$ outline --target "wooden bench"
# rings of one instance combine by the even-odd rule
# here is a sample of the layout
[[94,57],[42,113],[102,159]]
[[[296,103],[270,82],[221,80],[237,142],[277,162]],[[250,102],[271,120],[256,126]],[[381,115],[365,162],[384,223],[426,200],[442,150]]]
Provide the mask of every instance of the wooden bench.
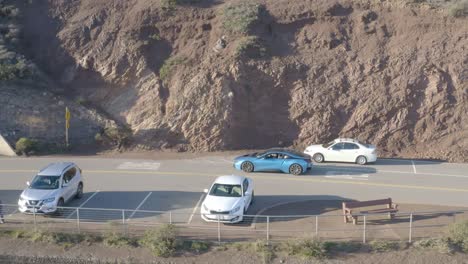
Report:
[[[342,206],[344,219],[345,224],[349,222],[350,218],[352,218],[353,224],[356,224],[358,220],[358,214],[371,214],[388,213],[389,218],[392,219],[398,210],[398,205],[392,202],[391,197],[386,199],[373,200],[365,201],[358,201],[342,202]],[[370,210],[360,211],[356,214],[352,209],[363,207],[376,206],[378,205],[386,205],[385,208],[374,209]]]

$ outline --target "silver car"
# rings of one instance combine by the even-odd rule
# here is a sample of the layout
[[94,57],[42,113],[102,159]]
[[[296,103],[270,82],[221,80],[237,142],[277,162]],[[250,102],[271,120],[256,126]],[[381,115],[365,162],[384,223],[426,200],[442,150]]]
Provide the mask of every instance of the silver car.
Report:
[[27,182],[28,188],[21,193],[18,203],[20,212],[27,213],[52,214],[57,213],[58,211],[57,207],[62,207],[67,202],[73,198],[81,198],[83,194],[83,181],[81,169],[75,164],[70,162],[51,163],[39,172],[33,179],[31,182]]

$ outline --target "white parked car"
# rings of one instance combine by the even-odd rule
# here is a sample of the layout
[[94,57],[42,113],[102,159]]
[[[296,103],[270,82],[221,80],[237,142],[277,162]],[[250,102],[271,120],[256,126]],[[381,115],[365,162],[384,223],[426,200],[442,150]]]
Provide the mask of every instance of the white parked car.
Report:
[[27,182],[28,188],[21,193],[18,203],[19,209],[20,212],[27,213],[52,214],[58,211],[58,207],[62,207],[68,201],[75,197],[77,198],[81,198],[83,194],[83,181],[80,168],[75,164],[71,162],[63,162],[59,163],[53,163],[38,172],[31,182]]
[[343,138],[338,138],[328,143],[320,145],[311,145],[306,148],[304,152],[312,157],[314,161],[318,163],[326,161],[345,162],[354,162],[361,165],[377,161],[377,151],[375,145],[365,144],[355,139]]
[[207,189],[204,190],[207,194],[201,206],[201,217],[206,221],[211,222],[215,222],[219,221],[225,223],[237,223],[242,221],[244,215],[253,201],[254,197],[254,192],[253,181],[249,178],[241,176],[229,175],[231,176],[221,176],[216,179],[209,190]]

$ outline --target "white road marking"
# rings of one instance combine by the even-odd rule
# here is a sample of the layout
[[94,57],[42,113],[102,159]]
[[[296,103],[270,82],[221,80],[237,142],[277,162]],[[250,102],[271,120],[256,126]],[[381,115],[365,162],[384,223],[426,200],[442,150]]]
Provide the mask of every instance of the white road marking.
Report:
[[361,180],[368,180],[369,175],[367,174],[356,175],[342,174],[336,174],[336,172],[334,171],[328,171],[324,177],[329,178],[338,179],[342,179]]
[[202,194],[200,198],[194,208],[191,215],[190,216],[188,222],[187,220],[187,224],[190,224],[193,218],[193,217],[195,214],[200,205],[200,204],[202,201],[205,195],[206,194]]
[[158,162],[124,162],[117,167],[117,169],[122,170],[133,170],[131,169],[140,170],[157,170],[159,169],[161,164]]
[[7,215],[6,216],[6,217],[10,217],[19,211],[17,210],[19,209],[15,209],[14,211]]
[[[98,193],[100,192],[98,189],[97,191],[93,193],[89,198],[82,203],[81,204],[78,208],[81,208],[90,200]],[[69,219],[76,211],[76,209],[72,211],[66,218],[67,219]]]
[[127,221],[130,220],[130,217],[131,219],[134,215],[140,208],[142,206],[152,193],[151,191],[142,201],[133,212],[127,219]]
[[414,161],[412,159],[411,161],[413,167],[414,173],[415,174],[417,174],[417,172]]
[[[382,170],[371,167],[376,170],[375,173],[368,171],[370,170],[365,170],[357,168],[341,168],[333,166],[316,166],[311,169],[327,169],[331,168],[334,170],[343,170],[361,172],[366,173],[373,173],[373,175],[380,176],[376,173],[382,172],[391,173],[406,174],[410,174],[415,172],[407,171]],[[426,176],[424,175],[433,176],[449,177],[462,178],[468,178],[468,175],[448,174],[429,173],[423,172],[419,172],[418,175],[421,176]]]
[[101,191],[99,190],[97,190],[97,191],[93,193],[89,198],[88,196],[88,199],[83,202],[78,208],[81,208],[90,200],[97,194]]

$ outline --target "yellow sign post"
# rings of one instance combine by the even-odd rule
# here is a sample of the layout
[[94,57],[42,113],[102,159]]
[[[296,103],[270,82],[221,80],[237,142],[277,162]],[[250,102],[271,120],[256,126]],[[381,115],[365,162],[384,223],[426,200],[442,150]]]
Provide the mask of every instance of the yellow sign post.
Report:
[[66,120],[65,124],[66,132],[65,130],[66,134],[66,145],[68,148],[69,144],[69,137],[68,130],[70,126],[70,121],[71,115],[69,110],[68,107],[66,107],[65,112],[65,122]]

